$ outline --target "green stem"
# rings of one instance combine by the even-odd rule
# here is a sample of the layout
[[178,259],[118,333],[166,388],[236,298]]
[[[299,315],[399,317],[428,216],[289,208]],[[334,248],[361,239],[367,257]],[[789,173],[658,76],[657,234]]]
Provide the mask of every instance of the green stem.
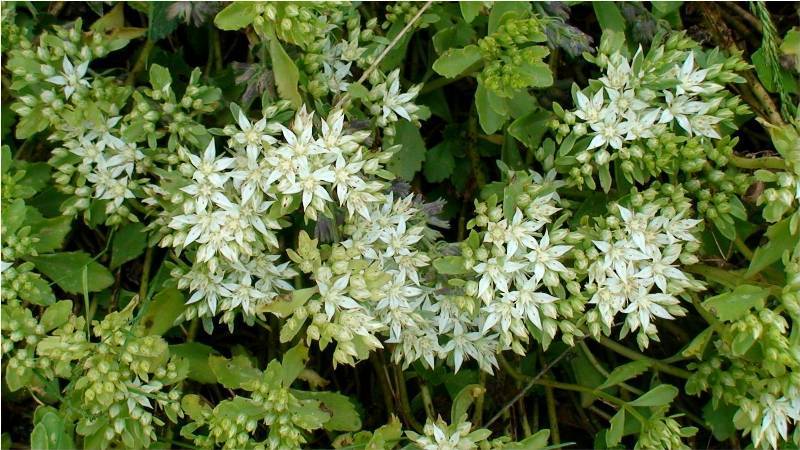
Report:
[[[580,342],[579,345],[581,349],[591,364],[604,378],[608,378],[609,373],[596,358],[591,352],[585,342]],[[619,386],[625,389],[634,394],[640,395],[644,392],[639,389],[624,383],[620,383]]]
[[736,167],[747,169],[762,169],[785,170],[787,169],[786,164],[784,159],[780,157],[771,157],[749,158],[739,156],[734,154],[729,157],[729,163]]
[[126,84],[130,85],[134,84],[139,73],[143,71],[147,65],[147,61],[152,50],[155,44],[154,42],[148,39],[145,43],[141,50],[138,58],[135,63],[126,80]]
[[734,239],[734,244],[743,256],[749,261],[753,259],[754,254],[753,252],[740,237],[737,236],[735,240]]
[[400,407],[400,411],[407,424],[420,434],[423,429],[420,423],[415,418],[411,409],[405,379],[402,368],[398,364],[393,364],[393,366],[397,383]]
[[688,379],[692,374],[688,371],[665,363],[659,360],[648,357],[634,350],[628,348],[604,336],[601,336],[596,339],[600,344],[619,354],[624,356],[632,360],[642,360],[650,362],[655,369],[661,372],[672,375],[679,378]]
[[422,399],[426,414],[426,416],[432,420],[436,418],[435,412],[430,391],[426,383],[420,382],[420,387]]
[[477,120],[475,108],[471,108],[468,120],[468,134],[467,155],[471,164],[476,185],[479,190],[485,185],[486,179],[481,161],[477,151],[476,138],[478,137],[477,128]]
[[383,363],[381,355],[377,351],[370,354],[369,360],[372,364],[377,376],[378,381],[381,388],[385,406],[387,411],[387,418],[390,420],[395,411],[395,404],[394,400],[395,396],[392,389],[389,379],[389,375],[388,371]]
[[152,263],[153,255],[153,247],[148,247],[146,251],[145,258],[143,265],[140,284],[139,294],[139,298],[140,302],[144,302],[148,296],[149,278]]
[[486,376],[485,372],[481,371],[479,375],[479,383],[482,389],[481,393],[475,400],[475,405],[474,409],[472,422],[475,427],[479,427],[482,423],[482,419],[484,406],[485,392]]
[[468,70],[453,78],[449,78],[443,77],[432,80],[424,84],[419,93],[420,96],[444,87],[455,82],[470,76],[474,70]]
[[[554,445],[558,445],[561,443],[558,425],[558,418],[553,390],[553,387],[545,385],[544,388],[545,392],[546,404],[551,435],[551,439]],[[542,378],[542,381],[549,381],[549,378]]]
[[535,384],[563,390],[567,390],[586,393],[602,399],[609,403],[622,407],[634,417],[642,423],[643,423],[647,420],[637,411],[633,407],[629,407],[626,402],[619,398],[599,390],[575,384],[560,382],[543,378],[535,381]]

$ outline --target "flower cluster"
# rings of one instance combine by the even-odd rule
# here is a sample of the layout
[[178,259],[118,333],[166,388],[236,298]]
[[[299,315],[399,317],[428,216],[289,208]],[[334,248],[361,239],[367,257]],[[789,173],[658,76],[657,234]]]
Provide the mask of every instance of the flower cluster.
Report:
[[669,319],[685,315],[686,310],[680,305],[679,297],[703,289],[703,285],[679,269],[680,265],[696,263],[698,258],[694,255],[700,245],[693,232],[700,221],[686,217],[691,211],[678,192],[669,200],[663,198],[655,199],[655,189],[634,196],[632,210],[617,204],[610,216],[598,220],[594,230],[586,233],[592,240],[592,247],[586,249],[579,265],[587,265],[588,278],[584,287],[585,293],[591,297],[588,303],[597,307],[588,311],[586,317],[592,335],[609,334],[616,315],[623,312],[626,316],[621,331],[621,338],[629,332],[637,332],[637,341],[642,349],[646,348],[650,340],[658,340],[654,318]]
[[[220,382],[230,389],[238,389],[248,392],[248,396],[238,396],[222,401],[213,407],[195,394],[185,396],[182,400],[183,408],[192,420],[181,429],[181,435],[203,448],[239,449],[244,448],[284,450],[299,448],[306,443],[306,433],[322,428],[339,410],[335,409],[330,396],[316,396],[317,393],[290,389],[302,370],[308,357],[306,348],[296,346],[285,354],[282,362],[273,359],[263,372],[253,367],[248,359],[242,356],[230,360],[220,357],[210,359],[211,367]],[[261,433],[261,423],[269,429],[266,439],[260,440],[255,436]],[[355,423],[344,424],[344,429],[351,429]],[[329,429],[340,429],[341,425],[333,425]]]
[[[131,447],[157,441],[155,427],[164,425],[164,421],[157,416],[159,409],[174,423],[183,415],[178,401],[182,395],[175,385],[185,378],[188,368],[185,360],[170,357],[168,345],[160,336],[144,335],[143,329],[131,324],[134,301],[121,311],[108,314],[102,321],[92,321],[92,333],[98,342],[88,340],[85,320],[71,315],[71,301],[62,301],[50,307],[51,314],[43,316],[41,326],[44,332],[53,331],[36,344],[36,354],[44,370],[38,372],[49,378],[57,377],[73,380],[64,396],[67,400],[62,405],[64,417],[71,421],[77,421],[76,432],[101,449],[113,444],[122,444]],[[73,370],[80,370],[80,375],[74,375]]]
[[769,187],[760,195],[757,201],[759,205],[764,205],[763,216],[768,222],[778,222],[787,214],[791,221],[790,227],[795,232],[800,229],[800,144],[800,123],[795,122],[781,127],[766,125],[776,150],[785,160],[785,170],[777,172],[762,169],[755,172],[755,178],[760,181],[770,183]]
[[[706,161],[707,155],[697,155],[690,149],[699,147],[706,153],[713,152],[710,139],[720,139],[734,129],[733,118],[747,113],[747,109],[723,87],[724,83],[745,81],[734,72],[748,67],[738,56],[724,57],[718,51],[702,52],[693,41],[679,34],[673,34],[662,44],[653,46],[646,53],[640,47],[631,60],[618,52],[609,55],[602,54],[595,59],[603,67],[604,75],[584,90],[574,89],[575,110],[565,111],[556,106],[556,113],[562,121],[554,120],[552,124],[560,138],[581,139],[571,154],[569,173],[572,183],[594,187],[593,174],[599,173],[602,188],[607,191],[610,187],[609,164],[615,160],[628,179],[643,182],[664,171],[676,173],[680,170],[690,173],[698,172],[705,167],[685,164],[685,159]],[[698,141],[695,145],[683,145],[694,139]]]

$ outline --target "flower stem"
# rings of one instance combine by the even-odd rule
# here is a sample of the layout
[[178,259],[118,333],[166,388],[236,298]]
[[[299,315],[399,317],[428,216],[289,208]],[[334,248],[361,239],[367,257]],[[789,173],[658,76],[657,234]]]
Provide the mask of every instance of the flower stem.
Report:
[[763,169],[786,170],[785,160],[782,158],[773,156],[769,157],[751,158],[740,156],[734,154],[729,157],[729,163],[736,167],[747,169]]
[[661,372],[672,375],[679,378],[688,379],[692,374],[688,371],[665,363],[659,360],[648,357],[634,350],[628,348],[604,336],[601,336],[596,339],[600,344],[619,354],[624,356],[632,360],[642,360],[649,361],[655,369]]

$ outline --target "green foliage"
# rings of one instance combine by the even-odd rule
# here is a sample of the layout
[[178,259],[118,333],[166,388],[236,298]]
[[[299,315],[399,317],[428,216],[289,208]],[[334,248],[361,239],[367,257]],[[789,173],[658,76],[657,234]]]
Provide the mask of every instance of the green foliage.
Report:
[[3,71],[0,163],[2,363],[4,406],[3,448],[442,449],[666,448],[738,446],[761,449],[800,446],[800,331],[800,117],[797,112],[800,32],[793,9],[761,2],[735,8],[667,2],[597,2],[589,6],[541,2],[269,2],[2,3],[0,10]]

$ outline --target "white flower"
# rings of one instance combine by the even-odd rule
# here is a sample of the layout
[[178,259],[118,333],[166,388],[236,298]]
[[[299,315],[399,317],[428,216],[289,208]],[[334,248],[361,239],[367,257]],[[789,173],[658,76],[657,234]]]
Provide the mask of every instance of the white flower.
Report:
[[515,255],[520,246],[530,249],[534,248],[537,244],[533,234],[544,225],[544,222],[537,222],[525,220],[524,215],[521,210],[517,208],[511,223],[505,231],[505,240],[507,244],[507,255],[511,256]]
[[645,139],[654,137],[655,135],[653,128],[660,113],[660,109],[652,109],[641,113],[638,113],[631,111],[626,112],[624,125],[627,130],[625,138],[627,141],[639,139]]
[[632,89],[628,89],[621,91],[614,89],[606,88],[607,93],[612,107],[621,114],[623,114],[629,111],[641,111],[647,107],[647,103],[636,97],[636,92]]
[[708,95],[723,89],[721,85],[704,81],[710,69],[695,70],[694,65],[694,53],[690,51],[688,57],[677,71],[677,78],[679,83],[676,87],[676,94],[681,95],[685,93],[692,94],[704,94]]
[[188,289],[193,292],[186,304],[193,304],[201,300],[205,300],[207,307],[213,315],[216,311],[217,304],[219,297],[226,297],[231,294],[222,284],[223,278],[223,274],[219,272],[210,272],[202,265],[196,264],[178,280],[178,285],[179,289]]
[[667,293],[668,281],[675,280],[684,281],[688,280],[685,274],[672,264],[680,257],[681,247],[678,243],[667,248],[662,256],[662,251],[656,249],[651,256],[651,260],[642,263],[643,267],[635,276],[644,280],[651,280],[663,293]]
[[333,168],[334,178],[333,182],[340,205],[343,205],[347,199],[349,190],[354,189],[359,190],[364,189],[366,184],[360,174],[365,162],[361,160],[360,152],[353,158],[353,162],[347,162],[342,155],[338,155],[336,162]]
[[88,69],[89,61],[84,62],[75,67],[66,55],[64,57],[62,63],[62,74],[48,78],[47,81],[57,85],[63,86],[64,92],[67,99],[81,86],[90,87],[90,83],[83,78],[86,74]]
[[583,92],[579,91],[576,94],[576,99],[578,108],[575,112],[575,116],[590,124],[590,125],[601,120],[601,112],[603,111],[604,99],[603,90],[599,89],[590,100]]
[[195,169],[192,178],[200,184],[208,183],[212,186],[219,188],[228,180],[230,174],[223,172],[234,164],[234,158],[224,157],[217,159],[214,140],[211,139],[203,154],[202,160],[199,156],[186,152],[190,162]]
[[[446,423],[439,417],[435,423],[429,418],[423,430],[424,436],[410,431],[406,432],[412,442],[421,450],[469,450],[478,448],[476,441],[470,439],[470,429],[473,425],[462,418],[455,418],[452,420],[459,420],[458,425],[448,427]],[[451,427],[456,429],[451,431]]]
[[606,275],[609,271],[614,271],[618,273],[625,273],[628,263],[635,261],[640,261],[648,258],[648,256],[631,246],[629,242],[625,240],[618,240],[612,244],[605,241],[593,241],[594,244],[601,253],[601,259],[594,263],[590,272],[590,283],[596,280],[603,281]]
[[476,360],[481,358],[479,351],[475,344],[483,335],[479,332],[466,332],[461,323],[457,322],[451,335],[451,339],[443,348],[443,352],[448,353],[452,352],[454,360],[455,372],[459,370],[466,356]]
[[626,58],[619,53],[614,53],[609,59],[608,65],[606,69],[606,75],[600,78],[600,80],[606,87],[617,90],[622,90],[628,85],[632,72],[631,66]]
[[539,242],[534,245],[526,256],[529,262],[535,278],[537,282],[542,280],[547,270],[558,273],[565,273],[569,271],[558,259],[573,247],[566,245],[559,245],[551,246],[548,230],[544,235]]
[[648,293],[644,287],[640,287],[639,293],[630,299],[630,303],[621,311],[627,314],[626,322],[632,331],[636,330],[641,326],[645,331],[649,326],[653,316],[666,319],[675,319],[668,311],[666,307],[679,304],[679,300],[670,295],[662,293]]
[[237,282],[232,282],[223,283],[224,288],[227,290],[229,295],[223,301],[222,310],[231,310],[241,306],[245,314],[251,316],[255,314],[258,303],[267,299],[267,295],[252,286],[252,279],[250,274],[245,272],[241,274]]
[[323,62],[323,74],[322,72],[323,79],[327,81],[328,88],[333,92],[347,92],[350,83],[345,80],[349,77],[352,64],[351,62],[345,63],[338,61],[331,66],[328,62]]
[[692,128],[689,116],[700,114],[704,114],[709,108],[708,104],[698,101],[692,101],[689,96],[681,95],[675,96],[669,91],[663,91],[665,99],[668,108],[663,109],[660,118],[659,123],[668,123],[676,120],[681,128],[691,134]]
[[769,444],[771,448],[778,448],[778,436],[783,441],[788,441],[788,423],[800,421],[800,402],[796,401],[791,401],[785,397],[777,399],[772,394],[761,394],[760,403],[762,408],[762,419],[759,427],[751,431],[755,446],[762,446],[765,442]]
[[317,211],[322,211],[325,206],[325,202],[333,201],[322,182],[331,183],[335,180],[335,173],[328,167],[324,167],[311,172],[307,166],[303,164],[298,172],[296,182],[282,192],[289,194],[302,192],[302,203],[307,215],[312,219],[316,219],[317,215]]
[[332,318],[337,309],[356,309],[361,308],[359,304],[349,296],[345,295],[349,280],[349,275],[341,275],[331,285],[329,277],[321,277],[316,280],[322,302],[323,302],[325,311],[329,320]]
[[241,109],[239,108],[237,120],[238,126],[241,131],[233,135],[232,142],[236,145],[244,146],[248,152],[266,147],[278,141],[274,138],[266,133],[266,126],[267,128],[266,118],[262,118],[254,124],[246,117]]
[[694,132],[700,135],[716,139],[721,139],[720,135],[714,127],[717,123],[721,122],[722,119],[718,117],[709,115],[695,115],[690,120],[690,130],[686,130],[689,131]]
[[494,287],[503,292],[508,291],[508,285],[511,278],[515,272],[525,267],[522,263],[512,261],[508,258],[504,257],[490,257],[487,261],[476,264],[473,270],[482,277],[479,282],[478,296],[485,300],[492,298],[492,291]]
[[382,92],[381,115],[382,122],[385,124],[397,121],[398,116],[411,122],[412,116],[419,108],[412,102],[419,92],[420,86],[414,86],[405,93],[400,93],[399,73],[399,69],[395,69],[387,77],[386,81],[378,87],[378,92]]
[[610,287],[601,285],[602,286],[598,286],[589,303],[597,305],[602,321],[607,327],[611,327],[613,323],[613,319],[622,309],[625,306],[626,300],[625,296]]
[[522,284],[517,286],[518,290],[510,293],[515,301],[515,307],[519,315],[523,317],[527,317],[538,329],[542,330],[542,325],[541,316],[556,318],[557,314],[557,310],[552,304],[558,298],[543,292],[538,292],[539,284],[537,280],[532,277]]
[[590,125],[592,129],[596,132],[588,147],[590,149],[601,147],[608,145],[615,149],[621,149],[623,144],[623,138],[628,131],[628,122],[623,122],[619,121],[617,116],[610,111],[603,112],[603,119]]
[[519,317],[518,311],[515,308],[516,291],[505,293],[491,302],[491,303],[483,308],[485,313],[487,313],[486,319],[481,330],[484,334],[499,323],[501,331],[507,332],[511,325],[512,320]]

